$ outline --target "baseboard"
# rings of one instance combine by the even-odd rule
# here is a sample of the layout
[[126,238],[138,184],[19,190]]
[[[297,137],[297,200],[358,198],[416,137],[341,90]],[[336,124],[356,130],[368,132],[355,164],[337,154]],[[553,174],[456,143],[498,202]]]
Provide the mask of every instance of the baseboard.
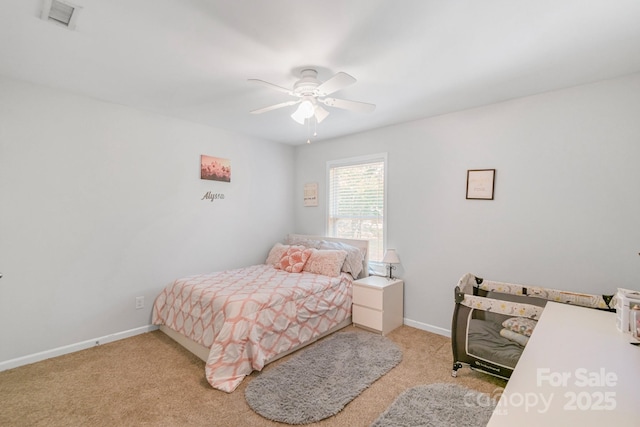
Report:
[[450,330],[431,325],[404,318],[403,323],[408,326],[434,333],[436,334],[445,336],[451,338],[451,332]]
[[5,361],[0,362],[0,372],[6,370],[30,364],[51,358],[86,349],[99,345],[105,344],[127,338],[144,333],[150,332],[158,329],[157,325],[149,325],[104,336],[57,348]]

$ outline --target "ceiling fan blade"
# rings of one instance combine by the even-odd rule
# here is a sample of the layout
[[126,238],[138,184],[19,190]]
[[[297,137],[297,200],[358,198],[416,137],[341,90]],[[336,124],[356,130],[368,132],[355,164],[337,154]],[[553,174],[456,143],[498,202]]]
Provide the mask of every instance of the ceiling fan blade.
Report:
[[318,124],[322,122],[329,114],[329,112],[325,109],[319,105],[315,105],[315,110],[314,112],[316,120]]
[[366,103],[360,102],[341,99],[331,98],[325,98],[323,99],[318,99],[318,101],[328,106],[348,110],[358,112],[369,113],[374,111],[377,105]]
[[296,96],[293,92],[292,90],[261,80],[257,79],[248,79],[249,82],[261,84],[262,85],[288,94],[294,96]]
[[319,96],[325,96],[340,90],[356,82],[356,79],[348,74],[343,72],[339,72],[316,88]]
[[269,111],[297,104],[301,102],[300,98],[299,100],[294,100],[281,103],[270,106],[263,108],[251,111],[250,113],[253,114],[260,114]]

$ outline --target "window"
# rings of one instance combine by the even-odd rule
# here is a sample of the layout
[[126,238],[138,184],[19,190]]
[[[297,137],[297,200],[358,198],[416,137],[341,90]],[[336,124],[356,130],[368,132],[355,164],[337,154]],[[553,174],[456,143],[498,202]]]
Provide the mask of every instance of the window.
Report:
[[386,180],[386,153],[374,155],[328,162],[328,212],[327,235],[335,237],[361,239],[369,239],[369,261],[379,262],[383,259],[386,228],[385,214],[386,210],[385,198]]

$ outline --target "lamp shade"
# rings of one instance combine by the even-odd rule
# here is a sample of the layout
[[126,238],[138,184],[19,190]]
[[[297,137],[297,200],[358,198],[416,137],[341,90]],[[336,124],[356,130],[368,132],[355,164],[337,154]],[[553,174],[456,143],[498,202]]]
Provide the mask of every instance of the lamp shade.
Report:
[[304,124],[305,120],[313,116],[315,108],[312,102],[307,99],[303,100],[297,109],[291,116],[295,121],[301,124]]
[[387,249],[384,256],[382,262],[384,263],[393,264],[397,264],[401,263],[395,249]]

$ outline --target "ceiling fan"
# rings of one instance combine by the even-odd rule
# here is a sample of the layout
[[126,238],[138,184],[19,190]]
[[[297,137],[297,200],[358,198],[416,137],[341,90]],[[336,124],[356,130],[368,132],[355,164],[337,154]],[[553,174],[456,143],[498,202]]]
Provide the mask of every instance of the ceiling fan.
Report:
[[317,123],[321,122],[330,114],[321,104],[328,106],[352,111],[369,113],[375,110],[376,106],[372,104],[335,98],[327,96],[356,82],[355,78],[344,72],[340,72],[324,82],[317,80],[317,70],[309,68],[301,70],[301,78],[294,84],[292,89],[285,88],[259,79],[249,79],[250,82],[255,82],[297,98],[297,99],[280,103],[263,108],[251,111],[252,114],[258,114],[277,109],[298,104],[298,108],[291,116],[297,123],[304,124],[306,119],[315,118]]

